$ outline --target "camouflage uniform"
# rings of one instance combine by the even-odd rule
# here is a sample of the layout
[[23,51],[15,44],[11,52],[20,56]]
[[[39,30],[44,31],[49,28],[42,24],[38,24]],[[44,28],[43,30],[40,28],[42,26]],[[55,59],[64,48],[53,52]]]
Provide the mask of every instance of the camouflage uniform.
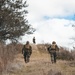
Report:
[[33,41],[34,45],[36,42],[35,41],[35,37],[33,37]]
[[24,55],[24,59],[26,63],[29,62],[29,59],[32,53],[32,48],[29,44],[25,44],[22,50],[22,54]]
[[[49,48],[48,49],[48,50],[51,56],[51,61],[52,63],[56,63],[56,58],[57,56],[56,51],[59,51],[59,49],[57,45],[56,46],[56,41],[55,43],[53,40],[52,45],[51,44]],[[55,46],[55,48],[52,48],[52,46]]]

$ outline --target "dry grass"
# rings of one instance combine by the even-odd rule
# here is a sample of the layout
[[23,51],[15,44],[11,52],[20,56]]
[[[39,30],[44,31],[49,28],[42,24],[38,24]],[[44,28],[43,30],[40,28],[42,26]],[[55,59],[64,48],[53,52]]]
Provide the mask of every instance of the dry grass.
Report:
[[[23,59],[23,57],[20,53],[17,57],[16,55],[16,59],[14,61],[15,63],[14,64],[14,68],[9,68],[12,70],[8,70],[8,75],[75,75],[75,67],[70,66],[69,63],[70,62],[59,60],[58,60],[56,64],[52,64],[50,60],[49,54],[43,54],[41,55],[37,54],[37,56],[33,57],[34,55],[34,53],[33,53],[30,59],[30,62],[26,64]],[[21,67],[15,68],[18,66],[15,66],[17,63],[19,67],[20,66]]]
[[14,60],[11,64],[10,62],[7,68],[6,67],[7,71],[8,72],[3,72],[3,75],[75,75],[75,63],[74,65],[75,62],[62,60],[57,60],[57,63],[56,64],[52,64],[50,60],[50,56],[46,50],[45,51],[44,53],[42,49],[42,52],[41,49],[43,46],[38,48],[36,45],[32,45],[33,51],[31,56],[30,61],[29,63],[25,63],[24,60],[23,55],[22,55],[20,50],[20,53],[16,55]]
[[0,43],[0,75],[3,73],[1,72],[4,72],[6,70],[8,63],[13,61],[15,57],[15,55],[19,53],[20,52],[22,52],[18,50],[20,50],[20,46],[22,45],[18,46],[14,44],[7,45],[7,46],[2,43]]

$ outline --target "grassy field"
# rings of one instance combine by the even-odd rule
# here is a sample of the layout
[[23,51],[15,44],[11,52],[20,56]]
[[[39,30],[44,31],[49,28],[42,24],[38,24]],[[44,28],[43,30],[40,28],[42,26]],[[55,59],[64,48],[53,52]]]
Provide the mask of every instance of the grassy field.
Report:
[[72,62],[72,61],[57,60],[57,63],[56,64],[52,64],[50,60],[50,56],[47,52],[47,51],[44,53],[42,53],[38,50],[37,50],[36,46],[33,50],[33,52],[31,56],[30,61],[29,63],[25,63],[24,60],[23,55],[21,53],[16,55],[15,58],[15,60],[11,63],[8,64],[11,65],[7,67],[7,71],[3,72],[3,75],[75,75],[75,64],[73,63]]

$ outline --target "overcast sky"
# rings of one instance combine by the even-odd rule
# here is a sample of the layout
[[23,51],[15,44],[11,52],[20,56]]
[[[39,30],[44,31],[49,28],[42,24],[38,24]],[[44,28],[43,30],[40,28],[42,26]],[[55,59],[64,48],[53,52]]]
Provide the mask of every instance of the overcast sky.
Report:
[[56,41],[58,45],[67,47],[71,47],[75,45],[71,43],[73,43],[73,40],[69,38],[75,37],[74,33],[75,35],[75,31],[73,26],[72,28],[72,23],[74,26],[75,22],[74,20],[75,20],[74,16],[75,12],[75,0],[27,0],[27,4],[29,5],[27,8],[28,12],[29,12],[27,16],[27,18],[29,22],[29,24],[31,24],[33,28],[37,29],[36,30],[34,34],[29,36],[28,35],[23,37],[22,41],[24,44],[26,40],[29,40],[32,44],[32,39],[35,35],[37,45],[39,43],[51,43],[52,41]]

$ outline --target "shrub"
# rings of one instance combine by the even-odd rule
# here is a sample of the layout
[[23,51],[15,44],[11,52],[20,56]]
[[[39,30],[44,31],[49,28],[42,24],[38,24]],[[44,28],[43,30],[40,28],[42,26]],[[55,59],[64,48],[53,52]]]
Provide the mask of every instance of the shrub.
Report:
[[0,75],[1,75],[2,71],[4,71],[6,69],[8,62],[12,62],[14,59],[16,54],[20,53],[22,48],[22,45],[18,44],[14,44],[14,43],[7,45],[3,45],[5,44],[0,43]]
[[60,50],[58,54],[57,55],[58,60],[59,59],[66,60],[74,60],[73,55],[72,57],[72,52],[70,51],[66,48],[60,47],[60,49],[58,50]]

